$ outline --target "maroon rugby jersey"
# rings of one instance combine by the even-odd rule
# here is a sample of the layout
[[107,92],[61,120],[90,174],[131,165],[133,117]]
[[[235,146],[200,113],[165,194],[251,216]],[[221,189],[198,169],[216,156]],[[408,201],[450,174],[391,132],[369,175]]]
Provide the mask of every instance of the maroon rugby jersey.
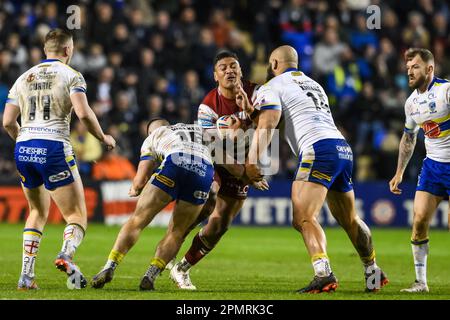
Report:
[[[221,94],[218,88],[214,88],[207,94],[200,105],[198,109],[198,121],[201,126],[206,129],[214,128],[217,119],[222,116],[234,114],[242,120],[247,120],[247,116],[239,107],[236,103],[235,99],[228,99]],[[244,80],[243,85],[244,91],[246,92],[249,99],[251,102],[257,85],[248,81]]]

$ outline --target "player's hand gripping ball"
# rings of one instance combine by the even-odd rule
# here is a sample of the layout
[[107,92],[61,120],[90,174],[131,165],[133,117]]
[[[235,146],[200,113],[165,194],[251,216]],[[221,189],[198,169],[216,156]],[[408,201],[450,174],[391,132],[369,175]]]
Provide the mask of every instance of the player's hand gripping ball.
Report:
[[241,120],[235,115],[224,115],[226,116],[221,116],[216,122],[217,131],[220,138],[221,139],[226,139],[227,137],[233,140],[234,140],[236,136],[236,132],[241,126]]

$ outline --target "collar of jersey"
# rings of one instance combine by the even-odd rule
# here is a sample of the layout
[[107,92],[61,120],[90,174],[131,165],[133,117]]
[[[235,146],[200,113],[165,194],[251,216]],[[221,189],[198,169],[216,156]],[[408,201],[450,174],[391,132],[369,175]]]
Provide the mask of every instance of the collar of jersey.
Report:
[[428,87],[427,91],[428,89],[428,91],[432,88],[435,83],[444,83],[448,82],[447,80],[438,78],[436,77],[434,77],[432,81]]
[[61,60],[57,59],[45,59],[40,61],[42,62],[41,63],[54,62],[58,61],[56,62],[61,62]]
[[299,71],[298,70],[297,68],[289,68],[287,69],[283,72],[283,73],[295,71]]

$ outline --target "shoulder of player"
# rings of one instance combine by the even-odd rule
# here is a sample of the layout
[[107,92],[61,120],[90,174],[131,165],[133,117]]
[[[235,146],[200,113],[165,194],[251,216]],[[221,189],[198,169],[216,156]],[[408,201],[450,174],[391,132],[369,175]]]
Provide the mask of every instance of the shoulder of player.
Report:
[[81,73],[70,66],[64,63],[59,61],[58,64],[60,67],[71,75],[71,77],[78,77],[83,75]]
[[436,90],[441,91],[447,91],[450,86],[450,81],[446,79],[439,79],[439,82],[436,82],[435,85]]
[[210,107],[213,107],[215,100],[216,99],[218,94],[218,90],[217,87],[211,90],[206,94],[201,103],[202,104],[206,105]]
[[154,142],[155,142],[155,138],[160,132],[163,127],[160,127],[158,128],[149,134],[146,138],[143,143],[143,147],[148,147],[146,148],[152,147]]
[[259,92],[265,91],[268,90],[272,90],[277,89],[280,85],[280,75],[271,79],[258,87],[256,90]]
[[32,74],[34,70],[35,67],[33,67],[29,69],[23,73],[17,78],[15,83],[18,83],[24,79],[24,77],[28,76],[31,73]]
[[407,108],[409,107],[414,103],[414,99],[416,99],[418,95],[417,92],[417,90],[414,90],[409,96],[406,100],[404,105],[406,109]]

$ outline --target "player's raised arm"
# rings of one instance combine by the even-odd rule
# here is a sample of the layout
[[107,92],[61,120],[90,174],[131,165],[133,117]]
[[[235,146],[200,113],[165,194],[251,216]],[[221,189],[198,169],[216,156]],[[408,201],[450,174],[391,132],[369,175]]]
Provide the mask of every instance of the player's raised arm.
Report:
[[17,121],[17,119],[20,114],[20,110],[18,106],[10,103],[6,103],[5,108],[3,115],[3,125],[8,134],[14,141],[16,140],[19,133],[20,127]]
[[93,135],[100,141],[106,145],[110,149],[114,148],[116,143],[113,137],[109,135],[105,135],[100,125],[96,116],[90,107],[87,100],[86,94],[83,92],[75,92],[70,95],[70,98],[77,116],[80,120],[87,128],[89,132]]
[[239,86],[237,89],[238,91],[236,95],[236,103],[247,115],[249,119],[256,123],[258,122],[258,118],[260,111],[255,108],[249,98],[242,86]]

